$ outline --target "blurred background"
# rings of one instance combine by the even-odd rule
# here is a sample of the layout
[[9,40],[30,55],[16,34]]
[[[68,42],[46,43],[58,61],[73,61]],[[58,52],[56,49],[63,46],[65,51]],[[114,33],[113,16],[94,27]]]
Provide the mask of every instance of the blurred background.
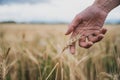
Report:
[[105,38],[98,43],[94,44],[91,48],[87,49],[82,48],[77,45],[76,46],[76,54],[74,55],[70,54],[69,49],[65,50],[61,55],[61,52],[66,45],[65,45],[68,40],[69,40],[69,36],[64,35],[67,29],[68,22],[69,24],[75,16],[77,14],[89,6],[95,1],[93,0],[0,0],[0,80],[120,80],[120,6],[115,9],[111,11],[106,20],[106,24],[103,26],[108,29],[107,33],[105,34]]
[[[72,1],[68,0],[0,0],[0,22],[9,22],[26,23],[67,23],[71,22],[71,21],[77,13],[81,12],[83,10],[94,2],[94,0],[70,0]],[[106,23],[112,23],[110,24],[120,23],[120,7],[118,7],[112,11],[107,18]]]

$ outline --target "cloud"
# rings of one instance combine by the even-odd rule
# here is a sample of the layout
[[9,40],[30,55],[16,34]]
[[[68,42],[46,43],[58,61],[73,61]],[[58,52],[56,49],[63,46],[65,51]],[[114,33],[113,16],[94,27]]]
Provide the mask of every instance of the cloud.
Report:
[[[0,6],[0,21],[4,21],[11,20],[18,22],[29,22],[34,21],[49,22],[53,22],[55,21],[60,22],[58,21],[66,22],[70,22],[76,14],[80,12],[84,7],[83,7],[79,4],[83,2],[80,2],[85,0],[71,0],[73,1],[65,0],[51,0],[51,2],[49,3],[44,3],[40,4],[40,3],[33,5],[29,4],[25,4],[17,5],[18,4],[10,5],[4,5]],[[88,4],[86,1],[85,5],[87,6]]]
[[70,21],[72,17],[72,15],[73,17],[76,11],[75,9],[73,10],[68,9],[61,7],[53,5],[47,4],[37,4],[35,5],[25,4],[23,5],[10,5],[12,6],[5,5],[1,7],[0,8],[0,21],[7,21],[12,20],[18,22],[28,22],[37,21],[46,22],[61,21]]
[[2,5],[15,4],[21,4],[28,3],[32,4],[39,3],[48,2],[50,0],[0,0],[0,4]]
[[[83,10],[94,2],[94,0],[70,0],[72,1],[68,0],[47,0],[45,1],[50,1],[50,3],[48,2],[43,2],[43,0],[23,0],[26,1],[23,3],[28,3],[27,1],[36,1],[36,2],[38,1],[38,3],[33,5],[31,4],[19,4],[19,5],[15,3],[11,5],[0,5],[0,22],[5,21],[10,21],[8,20],[19,22],[36,22],[34,21],[41,22],[71,22],[75,15],[82,11]],[[114,19],[120,19],[120,7],[119,7],[115,9],[108,15],[107,20]],[[13,1],[15,0],[10,0]],[[4,0],[6,1],[8,0]],[[28,2],[30,3],[32,2]],[[43,3],[40,3],[41,2]]]

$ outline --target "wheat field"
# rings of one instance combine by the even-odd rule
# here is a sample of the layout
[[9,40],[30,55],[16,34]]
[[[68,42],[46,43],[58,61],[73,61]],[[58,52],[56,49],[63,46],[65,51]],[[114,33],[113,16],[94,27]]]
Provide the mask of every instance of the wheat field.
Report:
[[105,25],[105,26],[108,30],[108,31],[105,36],[105,37],[101,42],[97,43],[89,49],[84,49],[77,46],[76,54],[74,55],[70,54],[69,49],[65,50],[61,55],[61,51],[65,45],[66,41],[70,40],[69,39],[69,36],[64,36],[65,32],[67,29],[67,25],[65,24],[0,24],[0,80],[120,80],[120,25]]

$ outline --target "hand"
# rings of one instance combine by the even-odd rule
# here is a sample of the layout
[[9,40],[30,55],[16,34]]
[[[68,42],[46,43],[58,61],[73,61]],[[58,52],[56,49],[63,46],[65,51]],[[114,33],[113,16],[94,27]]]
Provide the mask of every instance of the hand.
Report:
[[[107,16],[107,13],[101,9],[95,6],[91,6],[89,7],[77,15],[73,20],[69,26],[68,31],[67,29],[66,35],[70,35],[68,34],[72,33],[71,36],[71,38],[75,37],[77,34],[81,34],[82,36],[80,40],[79,41],[79,46],[85,48],[89,48],[95,43],[99,41],[103,38],[105,33],[106,33],[107,30],[104,28],[102,28],[102,27]],[[70,51],[71,53],[75,53],[75,43],[73,43],[70,47]]]

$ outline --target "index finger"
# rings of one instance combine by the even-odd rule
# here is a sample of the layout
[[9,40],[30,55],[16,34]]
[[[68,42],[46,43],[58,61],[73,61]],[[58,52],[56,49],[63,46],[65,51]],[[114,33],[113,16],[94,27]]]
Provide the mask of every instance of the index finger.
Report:
[[82,20],[81,16],[79,14],[77,15],[76,16],[70,24],[68,29],[66,33],[64,34],[66,35],[70,34],[80,23]]

